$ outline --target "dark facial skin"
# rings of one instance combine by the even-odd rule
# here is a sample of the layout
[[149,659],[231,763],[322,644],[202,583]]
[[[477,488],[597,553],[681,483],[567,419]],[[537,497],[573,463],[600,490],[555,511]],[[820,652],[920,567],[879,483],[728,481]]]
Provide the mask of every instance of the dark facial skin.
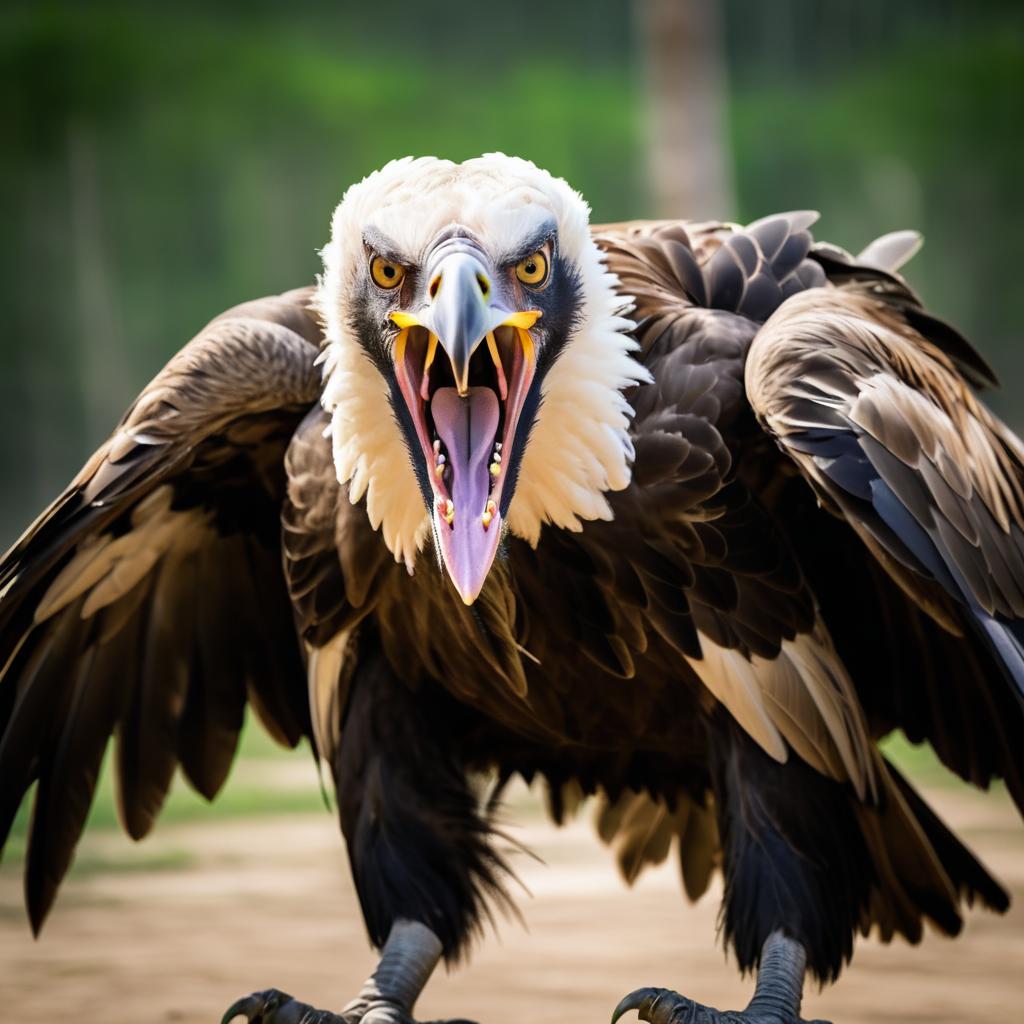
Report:
[[[537,367],[507,456],[509,460],[506,483],[501,494],[501,512],[504,517],[514,492],[523,454],[540,405],[543,380],[578,327],[582,305],[582,286],[578,270],[568,261],[560,258],[554,222],[548,222],[536,233],[524,239],[522,245],[491,262],[475,236],[456,224],[442,232],[418,260],[410,260],[385,235],[371,227],[364,232],[365,260],[357,276],[349,326],[388,383],[393,414],[401,428],[427,510],[432,503],[432,490],[411,414],[400,391],[394,371],[393,348],[398,329],[388,316],[395,311],[416,311],[428,302],[429,274],[424,272],[438,253],[465,248],[492,268],[491,282],[494,300],[510,310],[539,309],[543,315],[531,330],[537,355]],[[549,274],[542,287],[532,288],[520,283],[514,270],[519,262],[543,247],[549,258]],[[368,267],[376,255],[404,266],[406,273],[400,285],[386,290],[374,284]]]

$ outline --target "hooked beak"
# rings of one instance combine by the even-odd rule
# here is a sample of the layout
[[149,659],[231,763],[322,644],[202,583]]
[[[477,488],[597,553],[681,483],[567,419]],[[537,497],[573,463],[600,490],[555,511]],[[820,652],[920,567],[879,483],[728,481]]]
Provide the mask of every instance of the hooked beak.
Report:
[[468,393],[469,362],[473,352],[487,334],[504,320],[503,311],[489,309],[488,302],[491,285],[485,269],[477,258],[460,252],[453,254],[442,261],[431,280],[428,291],[433,301],[425,316],[425,325],[438,339],[449,356],[459,397],[465,397]]
[[[417,313],[393,312],[390,319],[400,328],[394,347],[396,375],[420,441],[433,494],[431,513],[435,535],[446,570],[465,604],[472,604],[479,595],[496,554],[503,527],[502,496],[512,458],[516,429],[537,364],[530,330],[541,315],[540,310],[513,311],[494,300],[489,270],[475,255],[459,251],[443,257],[429,274],[428,304]],[[437,357],[439,346],[448,359]]]

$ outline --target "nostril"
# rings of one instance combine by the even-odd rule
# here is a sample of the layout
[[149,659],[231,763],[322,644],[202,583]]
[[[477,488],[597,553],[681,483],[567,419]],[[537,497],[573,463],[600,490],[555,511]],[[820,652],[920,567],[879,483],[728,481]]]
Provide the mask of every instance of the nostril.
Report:
[[481,291],[482,295],[485,299],[488,297],[490,286],[488,279],[482,274],[478,273],[476,279]]
[[441,282],[441,275],[437,274],[430,283],[428,290],[429,295],[431,300],[435,299],[440,288]]

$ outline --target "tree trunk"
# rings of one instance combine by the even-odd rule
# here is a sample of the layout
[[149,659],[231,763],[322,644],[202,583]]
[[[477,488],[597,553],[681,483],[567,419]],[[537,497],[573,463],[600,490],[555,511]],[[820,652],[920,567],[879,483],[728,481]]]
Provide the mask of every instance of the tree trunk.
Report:
[[714,0],[634,0],[647,84],[648,110],[649,166],[656,212],[660,216],[699,219],[728,218],[736,216],[730,162],[726,152],[725,95],[726,81],[718,6]]

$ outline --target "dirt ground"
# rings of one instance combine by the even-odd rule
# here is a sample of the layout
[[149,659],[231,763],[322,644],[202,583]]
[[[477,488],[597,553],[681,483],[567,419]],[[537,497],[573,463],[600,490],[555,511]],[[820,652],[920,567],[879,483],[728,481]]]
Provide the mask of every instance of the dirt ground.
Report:
[[[87,836],[79,856],[84,866],[69,880],[40,941],[32,941],[21,909],[20,877],[11,864],[0,873],[0,1014],[13,1024],[144,1024],[212,1024],[236,996],[273,985],[316,1005],[337,1008],[351,997],[373,966],[333,817],[328,813],[168,826],[137,848],[109,831]],[[685,903],[672,860],[627,891],[610,858],[593,836],[586,813],[572,826],[556,831],[527,804],[514,831],[545,863],[518,856],[515,866],[532,895],[519,900],[527,927],[509,919],[479,945],[468,968],[437,976],[418,1005],[419,1018],[465,1015],[484,1024],[605,1022],[619,997],[641,984],[669,985],[725,1009],[745,1005],[751,984],[738,978],[716,941],[717,889],[695,907]],[[918,948],[861,941],[853,965],[833,989],[807,993],[804,1014],[844,1023],[1024,1021],[1024,830],[1005,796],[935,789],[927,797],[1011,889],[1017,900],[1007,917],[974,911],[956,943],[930,934]]]

